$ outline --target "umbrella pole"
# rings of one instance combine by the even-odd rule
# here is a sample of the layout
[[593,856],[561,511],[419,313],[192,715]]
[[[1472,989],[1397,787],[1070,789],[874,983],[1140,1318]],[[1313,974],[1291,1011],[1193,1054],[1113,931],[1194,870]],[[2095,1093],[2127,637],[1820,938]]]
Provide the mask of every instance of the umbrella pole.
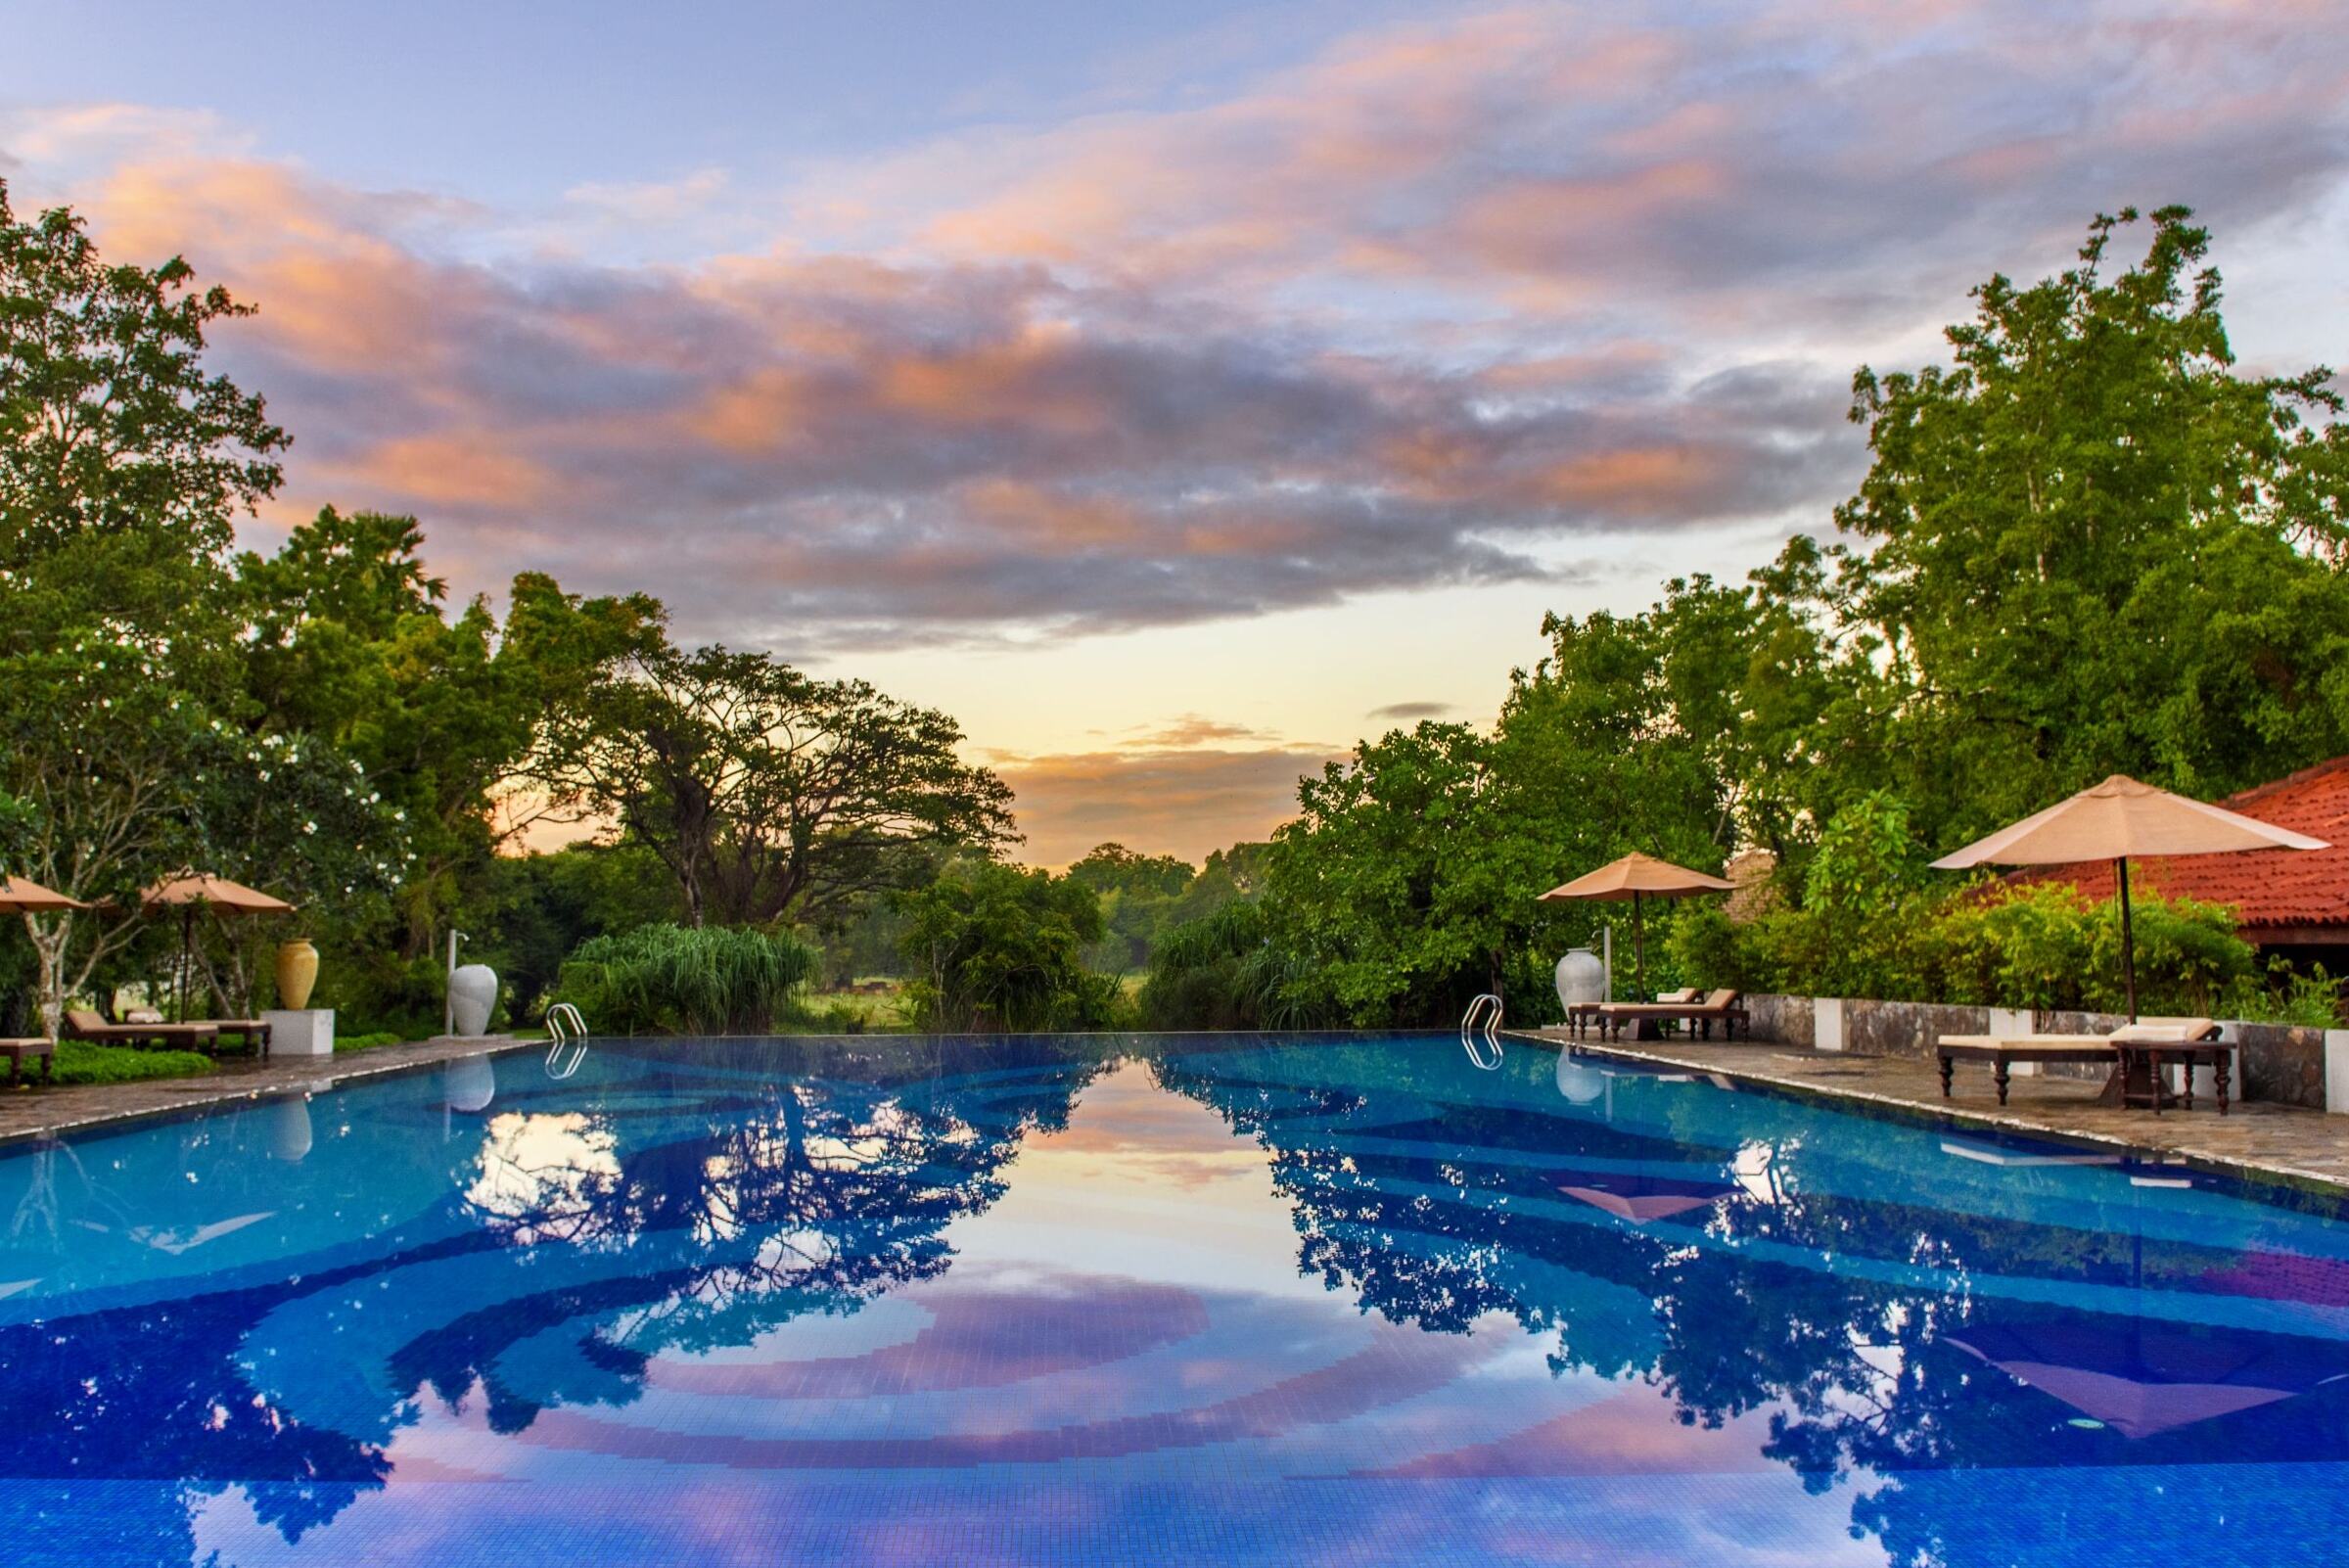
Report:
[[2134,968],[2134,950],[2129,875],[2127,856],[2122,856],[2115,859],[2121,913],[2121,931],[2128,1022],[2134,1024],[2138,1019],[2138,998]]
[[183,942],[179,977],[177,1022],[187,1021],[187,998],[189,987],[189,974],[192,949],[192,929],[194,905],[183,905],[182,923],[183,927]]
[[1643,930],[1642,902],[1640,894],[1634,890],[1635,925],[1635,1002],[1645,1003]]

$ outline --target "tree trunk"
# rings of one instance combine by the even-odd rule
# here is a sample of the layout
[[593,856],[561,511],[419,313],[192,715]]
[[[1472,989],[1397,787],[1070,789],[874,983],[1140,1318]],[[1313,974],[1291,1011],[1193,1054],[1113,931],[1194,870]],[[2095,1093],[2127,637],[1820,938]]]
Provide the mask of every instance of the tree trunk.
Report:
[[24,913],[23,920],[38,958],[37,1002],[44,1034],[53,1040],[58,1038],[65,1006],[64,960],[70,938],[72,915],[69,913],[58,916],[54,925],[44,930],[42,920],[30,913]]

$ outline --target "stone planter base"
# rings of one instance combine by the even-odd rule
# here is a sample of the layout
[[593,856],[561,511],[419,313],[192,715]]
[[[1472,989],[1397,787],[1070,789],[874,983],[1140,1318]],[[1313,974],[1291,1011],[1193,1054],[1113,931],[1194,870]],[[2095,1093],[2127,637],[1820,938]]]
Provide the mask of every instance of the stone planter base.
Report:
[[272,1057],[297,1056],[331,1057],[334,1049],[335,1013],[333,1009],[270,1010],[262,1015],[271,1030],[269,1053]]

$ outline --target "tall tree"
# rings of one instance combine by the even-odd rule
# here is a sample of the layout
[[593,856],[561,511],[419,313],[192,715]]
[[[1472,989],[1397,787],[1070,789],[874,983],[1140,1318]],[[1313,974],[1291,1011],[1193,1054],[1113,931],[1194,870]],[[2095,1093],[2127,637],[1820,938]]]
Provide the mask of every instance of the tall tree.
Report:
[[286,434],[267,420],[261,399],[203,366],[207,327],[250,312],[217,287],[200,290],[180,257],[152,268],[105,262],[77,216],[62,208],[20,221],[0,184],[0,588],[6,595],[0,629],[0,791],[31,807],[19,853],[24,872],[78,898],[112,899],[114,912],[24,916],[39,962],[41,1012],[53,1028],[66,995],[128,939],[138,885],[180,864],[203,841],[200,759],[237,715],[238,620],[228,599],[225,558],[236,515],[276,490]]
[[423,532],[415,518],[326,509],[294,531],[276,556],[245,555],[239,576],[252,624],[245,669],[259,727],[324,736],[352,755],[407,825],[416,861],[403,886],[400,952],[411,959],[430,950],[459,897],[459,882],[480,882],[489,857],[550,807],[532,785],[559,721],[622,657],[659,644],[661,606],[648,596],[580,599],[537,573],[516,577],[502,626],[484,597],[448,616],[443,585],[422,563]]
[[819,681],[766,655],[711,647],[689,653],[666,645],[634,653],[569,714],[541,776],[553,796],[576,804],[657,853],[676,879],[690,921],[827,923],[864,896],[907,885],[943,847],[990,848],[1013,840],[1008,788],[990,771],[964,763],[956,754],[962,732],[946,715],[893,700],[861,681]]
[[[234,517],[277,491],[288,435],[268,420],[262,399],[203,366],[207,328],[253,312],[218,286],[198,289],[191,266],[178,256],[153,268],[105,261],[77,214],[62,208],[20,221],[0,180],[0,572],[29,574],[65,554],[70,567],[45,572],[46,604],[28,600],[24,609],[153,612],[212,586],[232,537]],[[29,624],[22,613],[11,618],[20,635],[55,626],[46,617]]]
[[2257,378],[2236,373],[2205,231],[2177,207],[2152,211],[2143,259],[2108,277],[2107,249],[2135,209],[2096,220],[2072,269],[2024,289],[1998,275],[1974,291],[1975,319],[1948,330],[1953,366],[1855,377],[1852,419],[1866,426],[1874,464],[1837,522],[1873,547],[1844,560],[1854,617],[1880,640],[1889,672],[1905,693],[1894,729],[1927,836],[1945,841],[1996,823],[2119,769],[2202,796],[2228,792],[2349,748],[2349,584],[2340,568],[2349,537],[2349,433],[2326,368]]

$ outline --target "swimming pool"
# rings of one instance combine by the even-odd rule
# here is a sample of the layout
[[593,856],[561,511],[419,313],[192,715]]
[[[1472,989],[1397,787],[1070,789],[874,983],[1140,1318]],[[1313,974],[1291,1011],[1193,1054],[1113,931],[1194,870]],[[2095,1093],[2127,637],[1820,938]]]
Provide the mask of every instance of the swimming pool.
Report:
[[568,1079],[518,1053],[0,1153],[0,1534],[15,1563],[1312,1564],[2297,1564],[2349,1559],[2349,1226],[2332,1201],[1855,1114],[1522,1044],[1482,1072],[1446,1037],[1061,1037],[1001,1039],[602,1040]]

